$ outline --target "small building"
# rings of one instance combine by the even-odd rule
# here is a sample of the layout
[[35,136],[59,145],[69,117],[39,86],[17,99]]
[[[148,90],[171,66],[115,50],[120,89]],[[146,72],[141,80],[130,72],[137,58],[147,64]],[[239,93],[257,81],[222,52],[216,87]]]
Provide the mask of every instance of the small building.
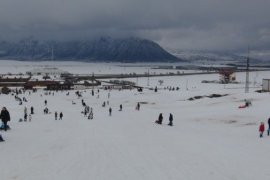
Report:
[[23,87],[26,82],[28,82],[31,77],[27,76],[21,76],[11,75],[7,75],[9,76],[4,76],[0,77],[0,87]]
[[262,84],[262,91],[270,91],[270,79],[263,79]]
[[46,90],[58,91],[59,90],[71,90],[72,84],[68,83],[60,83],[56,82],[53,84],[48,84],[46,88]]
[[235,71],[234,69],[226,68],[222,68],[224,69],[220,69],[219,72],[220,78],[220,82],[225,84],[230,83],[236,80]]

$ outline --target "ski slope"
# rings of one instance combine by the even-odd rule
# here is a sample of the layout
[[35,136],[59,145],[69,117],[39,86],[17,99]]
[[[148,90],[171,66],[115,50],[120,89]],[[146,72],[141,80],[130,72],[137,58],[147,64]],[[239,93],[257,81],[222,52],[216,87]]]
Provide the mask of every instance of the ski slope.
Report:
[[[9,124],[12,129],[6,132],[0,131],[6,141],[0,144],[0,166],[1,180],[75,180],[93,179],[98,180],[177,180],[181,179],[190,180],[206,179],[211,180],[240,180],[269,179],[269,159],[270,137],[259,138],[258,126],[261,121],[266,122],[270,115],[269,110],[270,93],[257,93],[253,91],[260,89],[261,79],[269,77],[270,72],[259,72],[249,74],[252,81],[256,79],[257,83],[251,85],[250,93],[244,94],[243,84],[224,85],[220,84],[202,84],[200,80],[218,80],[218,75],[210,75],[150,78],[150,87],[158,86],[158,93],[145,89],[141,94],[136,90],[110,91],[110,98],[108,98],[108,91],[101,90],[97,99],[97,88],[93,97],[90,89],[82,93],[82,98],[78,98],[73,90],[68,97],[65,92],[57,92],[53,95],[45,95],[41,89],[31,95],[27,93],[19,96],[27,98],[28,102],[21,105],[10,95],[0,95],[1,107],[6,106],[10,113],[11,117]],[[32,122],[17,122],[23,115],[25,106],[29,109],[33,105],[35,113],[32,117]],[[81,103],[82,99],[93,109],[94,119],[89,121],[81,112],[84,108]],[[188,102],[188,98],[199,95],[209,95],[214,93],[229,95],[218,98],[204,98]],[[244,103],[244,99],[252,99],[252,106],[244,109],[237,108]],[[159,113],[163,113],[164,121],[163,125],[158,125],[153,122],[158,118]],[[54,120],[54,111],[63,112],[64,116],[63,120]],[[169,113],[174,114],[174,127],[167,126]],[[147,78],[132,79],[142,86],[147,86]],[[163,90],[168,86],[180,86],[180,91]],[[236,77],[238,81],[244,82],[245,73],[237,73]],[[50,114],[45,115],[43,111],[47,99]],[[142,102],[140,111],[135,110],[136,102]],[[109,101],[109,105],[105,107],[101,106],[104,101]],[[164,84],[160,87],[158,79],[164,79]],[[123,104],[123,111],[119,112],[119,104]],[[108,111],[109,107],[112,107],[112,117]],[[71,101],[77,102],[74,106]]]

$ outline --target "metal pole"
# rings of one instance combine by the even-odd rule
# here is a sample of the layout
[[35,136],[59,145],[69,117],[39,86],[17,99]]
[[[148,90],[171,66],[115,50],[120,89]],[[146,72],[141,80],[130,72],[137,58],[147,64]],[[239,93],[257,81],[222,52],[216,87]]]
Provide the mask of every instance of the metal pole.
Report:
[[248,54],[247,58],[246,71],[246,82],[245,89],[245,93],[248,93],[249,91],[249,46],[248,48]]
[[150,82],[149,77],[149,67],[148,69],[148,76],[147,81],[147,85],[148,87],[150,83],[149,80]]

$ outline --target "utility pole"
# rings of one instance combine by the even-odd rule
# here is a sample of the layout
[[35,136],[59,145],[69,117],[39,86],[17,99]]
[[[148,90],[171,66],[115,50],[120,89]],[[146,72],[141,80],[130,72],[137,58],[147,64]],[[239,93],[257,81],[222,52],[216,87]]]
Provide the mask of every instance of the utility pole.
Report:
[[150,83],[149,80],[150,82],[149,75],[150,77],[149,73],[149,69],[148,67],[148,72],[147,85],[148,87],[150,84]]
[[249,93],[249,55],[250,51],[248,46],[248,53],[247,60],[246,64],[247,62],[246,67],[246,78],[245,89],[245,93]]

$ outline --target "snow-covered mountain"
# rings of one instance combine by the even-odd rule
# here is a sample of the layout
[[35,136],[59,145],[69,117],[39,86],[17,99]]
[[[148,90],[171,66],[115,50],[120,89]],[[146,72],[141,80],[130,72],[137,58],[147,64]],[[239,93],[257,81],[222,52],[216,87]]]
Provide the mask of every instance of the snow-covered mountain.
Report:
[[144,39],[135,38],[115,39],[107,37],[103,37],[91,40],[79,41],[57,42],[50,42],[40,41],[32,39],[26,39],[19,42],[0,42],[0,59],[30,60],[47,60],[52,58],[56,60],[82,60],[87,61],[126,62],[167,62],[178,61],[179,59],[169,53],[156,43],[152,41]]
[[[206,51],[186,50],[181,50],[166,48],[166,50],[175,56],[186,61],[193,62],[219,62],[238,63],[245,63],[248,55],[235,53],[223,52],[214,52]],[[265,62],[260,59],[258,59],[258,56],[251,56],[250,58],[252,63],[260,63]]]

